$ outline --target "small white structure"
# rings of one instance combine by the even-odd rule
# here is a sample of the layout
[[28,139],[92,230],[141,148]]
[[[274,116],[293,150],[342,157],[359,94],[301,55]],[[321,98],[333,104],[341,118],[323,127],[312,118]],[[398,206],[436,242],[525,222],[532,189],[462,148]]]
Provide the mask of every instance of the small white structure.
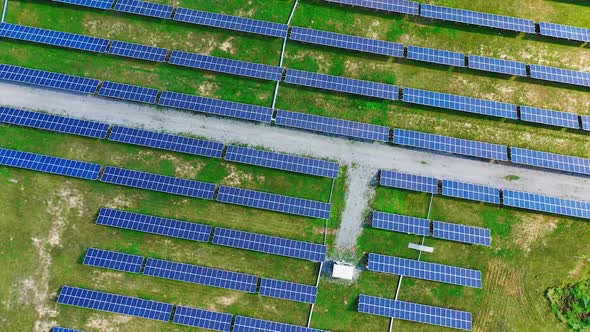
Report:
[[432,253],[434,249],[433,247],[430,247],[417,244],[411,243],[409,243],[408,248],[418,250],[424,252]]
[[354,266],[351,265],[346,263],[340,262],[334,262],[333,268],[332,275],[333,278],[342,279],[351,281],[354,277],[355,270]]

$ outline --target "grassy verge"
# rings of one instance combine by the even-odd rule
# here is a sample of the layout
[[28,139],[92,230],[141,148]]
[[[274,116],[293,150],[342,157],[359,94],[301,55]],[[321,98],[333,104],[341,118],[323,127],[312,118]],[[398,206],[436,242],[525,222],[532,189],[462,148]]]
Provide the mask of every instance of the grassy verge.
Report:
[[547,292],[547,296],[551,304],[553,311],[558,318],[569,325],[569,327],[575,331],[581,331],[590,328],[590,312],[588,303],[590,302],[590,279],[586,279],[586,280],[562,287],[550,288]]

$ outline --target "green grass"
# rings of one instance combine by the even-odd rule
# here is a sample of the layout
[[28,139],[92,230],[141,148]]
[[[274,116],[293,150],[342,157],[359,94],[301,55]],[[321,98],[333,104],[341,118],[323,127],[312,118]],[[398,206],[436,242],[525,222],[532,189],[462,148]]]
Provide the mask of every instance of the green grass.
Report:
[[547,291],[547,296],[551,304],[553,311],[560,320],[568,324],[569,327],[575,331],[582,331],[587,330],[590,326],[590,278],[576,283],[560,287],[552,288]]

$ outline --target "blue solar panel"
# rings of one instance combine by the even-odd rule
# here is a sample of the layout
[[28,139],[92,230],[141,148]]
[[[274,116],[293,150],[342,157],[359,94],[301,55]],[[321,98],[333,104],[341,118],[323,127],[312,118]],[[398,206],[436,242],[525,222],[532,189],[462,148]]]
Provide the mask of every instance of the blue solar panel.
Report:
[[381,55],[404,58],[404,44],[385,41],[342,34],[300,27],[293,27],[289,36],[290,39],[302,42],[356,51]]
[[183,306],[176,306],[173,322],[178,324],[219,331],[230,332],[233,315],[200,309]]
[[411,88],[405,88],[403,91],[403,101],[410,103],[454,110],[505,118],[514,119],[518,119],[517,106],[518,105],[493,101],[450,94],[429,91]]
[[163,91],[159,99],[159,105],[194,111],[221,116],[236,118],[266,123],[270,123],[272,118],[273,110],[272,108],[234,102],[191,95],[173,92]]
[[0,37],[4,37],[8,38],[64,47],[81,50],[104,53],[105,52],[110,41],[105,39],[82,35],[64,32],[7,23],[2,23],[0,26]]
[[173,305],[171,304],[120,295],[68,286],[63,286],[58,298],[57,303],[79,307],[122,314],[167,322],[171,319]]
[[287,36],[288,26],[284,24],[270,22],[240,17],[202,11],[184,8],[178,8],[174,16],[174,20],[189,23],[214,27],[237,31],[257,34],[274,37],[284,38]]
[[245,189],[230,187],[221,185],[217,197],[217,201],[238,205],[251,207],[273,211],[310,217],[325,219],[330,219],[331,204],[318,201],[304,199],[281,195]]
[[213,227],[207,225],[147,215],[112,209],[106,208],[101,208],[95,224],[102,225],[160,235],[168,236],[183,239],[202,242],[208,242],[213,229]]
[[436,151],[463,155],[494,160],[508,161],[507,150],[509,149],[503,145],[494,144],[456,138],[413,131],[398,129],[394,129],[394,144],[404,145],[419,148]]
[[398,257],[369,253],[368,262],[368,270],[373,271],[404,276],[414,278],[477,288],[482,288],[481,275],[481,271],[473,270],[458,267],[402,258]]
[[585,115],[581,116],[582,124],[582,129],[586,131],[590,131],[590,116],[583,116]]
[[99,80],[63,74],[39,70],[3,64],[0,64],[0,79],[10,81],[32,85],[58,89],[87,94],[92,94],[96,92],[99,84]]
[[449,223],[438,221],[433,221],[433,237],[436,238],[478,245],[491,246],[491,233],[490,229],[458,224]]
[[300,241],[253,233],[217,227],[215,233],[213,240],[213,244],[266,253],[295,258],[303,259],[318,262],[323,262],[326,258],[327,247],[323,245]]
[[158,62],[164,62],[168,53],[168,49],[150,46],[119,41],[114,40],[108,50],[108,53],[111,54],[126,57],[143,60]]
[[373,211],[372,220],[372,227],[374,228],[386,230],[403,233],[414,234],[425,236],[430,236],[430,220],[426,219],[407,216],[377,211]]
[[404,320],[441,326],[471,331],[472,327],[472,314],[467,312],[425,305],[420,304],[365,295],[360,294],[358,312],[394,318]]
[[100,88],[99,95],[108,97],[139,102],[153,104],[155,103],[159,90],[155,89],[138,86],[119,83],[113,82],[105,81]]
[[301,284],[277,280],[264,278],[261,279],[260,294],[264,296],[306,303],[315,303],[317,295],[318,287]]
[[503,190],[503,204],[507,206],[520,208],[569,216],[590,219],[590,202],[578,201],[542,195],[524,192],[508,190]]
[[500,189],[488,186],[481,185],[449,180],[443,180],[443,195],[465,199],[496,204],[500,204]]
[[399,87],[394,85],[354,79],[345,77],[322,74],[292,69],[288,69],[286,75],[285,82],[292,84],[323,89],[340,92],[366,96],[391,100],[399,100]]
[[558,24],[545,22],[540,22],[540,33],[541,35],[583,42],[590,42],[590,29],[572,26]]
[[437,194],[438,192],[438,179],[430,177],[427,177],[410,174],[387,170],[380,170],[380,185],[390,187]]
[[118,0],[116,4],[114,9],[118,11],[142,15],[146,16],[159,18],[166,19],[170,19],[174,10],[174,6],[136,0]]
[[465,67],[465,54],[443,50],[428,48],[413,46],[409,46],[407,55],[408,59],[439,64],[454,66],[459,67]]
[[551,153],[533,150],[518,148],[511,148],[511,161],[514,163],[545,168],[574,173],[586,175],[590,175],[590,159],[582,158],[571,156]]
[[160,149],[185,153],[202,156],[217,158],[221,158],[224,148],[224,144],[217,142],[204,140],[181,136],[162,133],[127,127],[114,126],[109,136],[109,140]]
[[536,33],[535,26],[535,22],[532,20],[506,16],[485,13],[461,9],[438,6],[427,4],[422,4],[421,9],[420,16],[430,18],[442,20],[482,26],[532,34]]
[[0,107],[0,123],[3,123],[28,127],[63,133],[95,138],[105,138],[110,125],[102,123],[76,119],[49,114],[22,110],[4,107]]
[[403,0],[324,0],[329,2],[342,4],[372,9],[383,10],[381,11],[400,13],[414,15],[418,15],[419,11],[419,4],[418,2]]
[[234,324],[233,332],[326,332],[318,329],[309,328],[301,326],[293,325],[271,321],[258,319],[242,316],[236,316]]
[[276,121],[277,125],[307,130],[329,134],[348,137],[365,140],[387,142],[389,141],[390,129],[387,127],[333,118],[282,110],[278,110]]
[[101,180],[103,182],[144,189],[190,197],[206,199],[212,199],[216,188],[215,184],[191,180],[132,170],[109,166],[107,166],[104,171]]
[[508,60],[473,55],[469,55],[469,68],[478,70],[524,77],[528,77],[527,70],[527,65],[526,63]]
[[257,276],[229,271],[210,268],[194,265],[180,263],[158,259],[148,258],[144,273],[146,275],[168,279],[204,285],[247,292],[252,293],[256,293],[258,280]]
[[274,81],[281,81],[283,69],[279,67],[255,63],[216,57],[200,54],[191,53],[174,50],[171,55],[168,61],[171,64],[210,71],[236,75]]
[[570,84],[581,86],[590,87],[590,73],[559,68],[546,66],[536,65],[530,65],[530,72],[531,78],[555,82],[561,83]]
[[94,248],[89,248],[84,259],[83,264],[98,267],[133,273],[140,273],[145,258],[141,256],[127,254],[106,250]]
[[521,120],[531,122],[576,129],[580,129],[579,128],[578,114],[556,111],[552,110],[533,107],[525,106],[520,107],[521,116]]
[[334,178],[338,177],[339,167],[337,163],[321,160],[290,155],[242,147],[230,145],[227,150],[225,160],[283,170],[299,173],[327,177]]
[[52,332],[84,332],[80,330],[78,330],[68,328],[60,327],[53,327],[51,331]]
[[94,180],[98,179],[101,165],[73,160],[32,153],[0,148],[0,165],[13,167],[37,171],[68,176],[90,180]]
[[112,7],[114,0],[55,0],[53,1],[76,5],[88,7],[102,9],[108,9],[112,8]]

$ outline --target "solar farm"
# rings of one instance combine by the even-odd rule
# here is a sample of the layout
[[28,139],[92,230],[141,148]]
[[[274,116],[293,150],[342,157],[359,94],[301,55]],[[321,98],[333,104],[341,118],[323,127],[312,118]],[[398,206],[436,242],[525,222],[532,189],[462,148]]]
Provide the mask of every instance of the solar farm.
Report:
[[590,222],[590,6],[583,1],[351,0],[178,0],[3,0],[0,42],[0,230],[0,326],[16,331],[233,331],[238,332],[401,331],[582,331],[589,328]]

